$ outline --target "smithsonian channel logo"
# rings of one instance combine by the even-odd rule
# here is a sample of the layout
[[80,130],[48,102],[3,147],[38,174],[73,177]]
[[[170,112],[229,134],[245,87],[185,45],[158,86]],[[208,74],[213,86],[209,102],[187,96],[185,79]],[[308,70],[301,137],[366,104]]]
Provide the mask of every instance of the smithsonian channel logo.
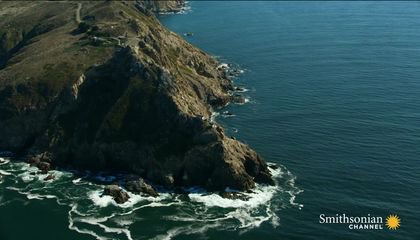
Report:
[[383,230],[385,227],[390,230],[397,230],[401,224],[401,220],[399,216],[394,214],[390,214],[385,218],[381,216],[372,216],[369,214],[366,216],[349,216],[344,213],[342,214],[337,214],[329,216],[322,214],[319,215],[319,224],[342,224],[347,225],[349,229],[354,230]]

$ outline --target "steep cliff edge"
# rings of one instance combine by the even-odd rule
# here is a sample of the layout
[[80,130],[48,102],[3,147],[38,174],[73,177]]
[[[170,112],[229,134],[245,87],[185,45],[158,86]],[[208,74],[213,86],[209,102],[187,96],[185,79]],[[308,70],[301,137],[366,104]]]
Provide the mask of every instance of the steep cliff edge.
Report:
[[[162,26],[144,3],[134,2],[85,2],[79,4],[72,2],[0,2],[0,86],[0,149],[13,151],[31,155],[47,152],[52,165],[97,170],[118,170],[132,172],[169,188],[177,186],[201,186],[211,190],[222,190],[227,187],[243,190],[251,189],[255,182],[273,184],[267,165],[255,152],[247,146],[225,135],[222,127],[211,120],[212,109],[223,106],[231,100],[232,83],[216,67],[216,61]],[[79,8],[82,22],[76,20]]]

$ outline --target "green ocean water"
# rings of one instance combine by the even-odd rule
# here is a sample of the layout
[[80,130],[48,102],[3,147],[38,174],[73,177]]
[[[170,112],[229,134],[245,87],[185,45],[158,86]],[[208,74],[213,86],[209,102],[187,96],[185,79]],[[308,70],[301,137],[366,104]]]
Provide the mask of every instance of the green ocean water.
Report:
[[[194,36],[184,36],[188,41],[225,62],[237,66],[244,71],[234,82],[246,89],[247,104],[226,106],[215,119],[226,127],[228,133],[252,146],[269,162],[276,163],[280,168],[274,171],[278,187],[258,187],[254,194],[249,194],[250,200],[227,200],[194,188],[189,195],[164,193],[157,199],[132,196],[130,202],[118,206],[109,197],[101,197],[103,186],[95,181],[110,182],[119,179],[104,173],[98,175],[87,172],[55,171],[57,179],[51,182],[42,181],[45,176],[30,175],[36,170],[23,163],[10,162],[4,157],[0,163],[0,240],[55,239],[83,240],[97,239],[333,239],[420,239],[417,228],[420,218],[420,97],[420,2],[351,2],[191,1],[188,14],[160,16],[162,22],[170,29],[180,34],[192,32]],[[401,219],[401,227],[396,230],[350,230],[346,224],[319,224],[319,214],[333,215],[344,213],[350,216],[383,216],[396,213]],[[222,111],[230,111],[234,116],[223,116]]]

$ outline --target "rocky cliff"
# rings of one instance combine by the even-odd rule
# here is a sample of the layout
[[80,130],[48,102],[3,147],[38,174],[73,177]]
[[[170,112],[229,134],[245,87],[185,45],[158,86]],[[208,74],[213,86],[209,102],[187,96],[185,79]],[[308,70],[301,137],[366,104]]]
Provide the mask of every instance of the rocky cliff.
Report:
[[22,155],[36,155],[44,152],[45,160],[56,166],[68,166],[86,169],[127,171],[169,188],[177,186],[201,186],[211,190],[219,190],[229,187],[241,190],[251,189],[256,182],[273,184],[267,165],[256,152],[244,144],[225,135],[222,127],[211,120],[212,109],[223,106],[231,100],[232,83],[217,67],[216,60],[189,44],[181,38],[161,25],[150,9],[173,10],[179,3],[161,5],[148,1],[132,2],[100,1],[66,2],[17,2],[0,2],[0,149],[13,151]]

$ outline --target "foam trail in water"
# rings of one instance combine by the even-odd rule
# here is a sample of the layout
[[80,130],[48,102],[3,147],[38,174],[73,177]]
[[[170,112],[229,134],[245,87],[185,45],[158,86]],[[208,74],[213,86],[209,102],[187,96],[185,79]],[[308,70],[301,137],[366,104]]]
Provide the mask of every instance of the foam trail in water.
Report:
[[92,236],[98,240],[108,240],[109,238],[104,237],[100,236],[93,231],[85,229],[79,229],[78,227],[74,226],[74,222],[72,216],[73,210],[74,212],[78,205],[74,204],[71,209],[68,213],[68,217],[69,223],[68,228],[71,230],[78,232],[78,233]]
[[82,178],[78,178],[73,180],[72,179],[72,183],[76,185],[79,183],[81,183],[79,182],[83,179]]
[[12,174],[12,173],[2,170],[0,170],[0,175],[7,176],[13,175]]
[[0,166],[8,164],[10,161],[9,159],[0,158]]
[[180,227],[168,230],[165,234],[159,235],[152,239],[154,240],[169,240],[181,234],[189,235],[196,234],[203,234],[210,229],[216,229],[216,228],[220,229],[222,226],[220,222],[219,222],[211,224],[207,224],[203,226],[190,225],[185,227]]
[[[169,194],[165,194],[163,193],[158,197],[143,196],[129,192],[127,192],[129,196],[129,200],[126,202],[122,204],[117,204],[112,197],[107,195],[103,195],[103,190],[94,190],[96,191],[91,191],[88,195],[89,199],[96,205],[100,207],[106,207],[111,205],[116,207],[123,208],[131,208],[137,204],[141,202],[153,202],[147,205],[147,206],[151,207],[158,206],[164,206],[159,202],[169,197]],[[145,204],[143,207],[146,206]]]

